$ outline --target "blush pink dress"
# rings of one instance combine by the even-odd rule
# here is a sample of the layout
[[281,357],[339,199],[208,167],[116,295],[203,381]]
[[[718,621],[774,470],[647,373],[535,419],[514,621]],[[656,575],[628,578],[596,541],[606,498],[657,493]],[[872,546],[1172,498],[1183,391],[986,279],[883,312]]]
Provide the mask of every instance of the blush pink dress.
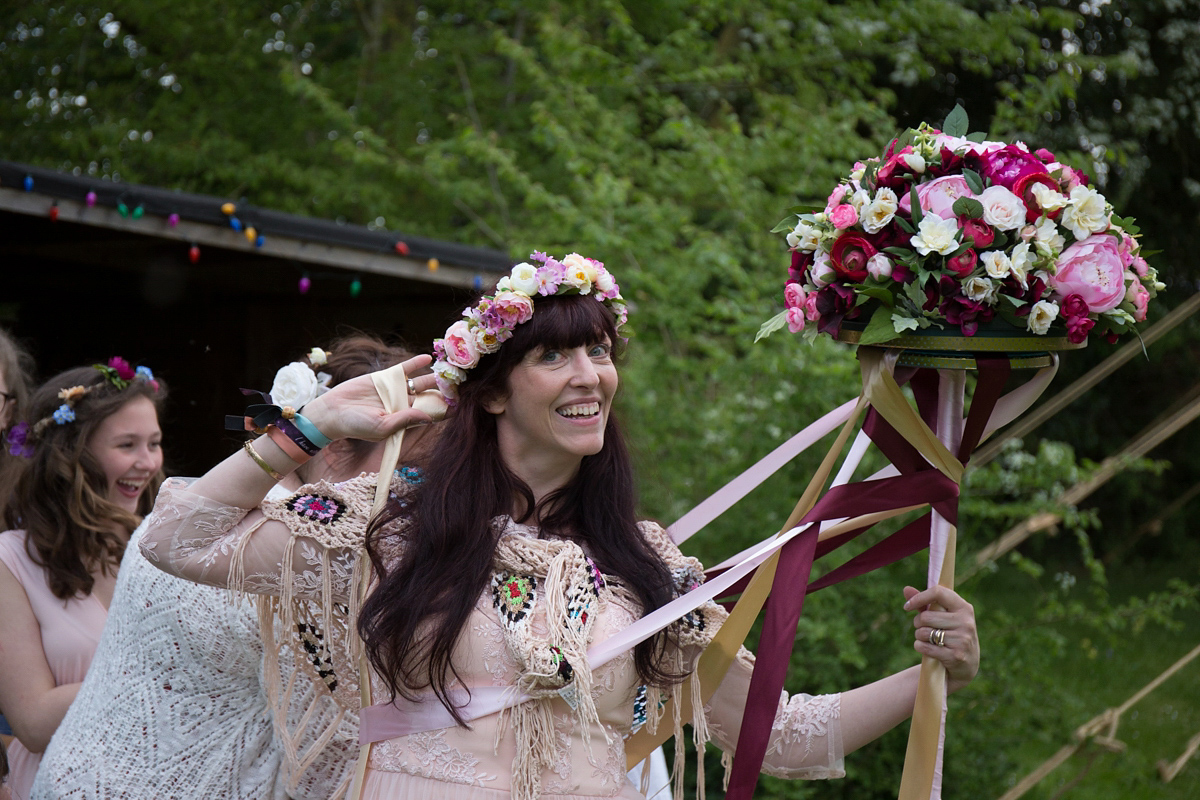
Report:
[[[57,686],[83,681],[91,662],[107,619],[107,610],[95,595],[77,596],[65,601],[56,597],[49,588],[44,569],[33,562],[25,550],[26,533],[20,530],[0,532],[0,560],[16,578],[23,588],[40,626],[43,651]],[[15,800],[27,800],[41,758],[40,754],[31,753],[17,740],[8,749],[10,768],[9,786]]]

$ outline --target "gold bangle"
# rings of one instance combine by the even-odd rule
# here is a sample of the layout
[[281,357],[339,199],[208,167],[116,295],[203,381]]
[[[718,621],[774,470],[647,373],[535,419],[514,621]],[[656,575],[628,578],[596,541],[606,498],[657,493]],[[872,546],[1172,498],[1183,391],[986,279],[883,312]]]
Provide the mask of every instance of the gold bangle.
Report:
[[259,454],[252,445],[252,441],[248,440],[244,443],[243,448],[256,464],[260,467],[276,482],[283,480],[285,476],[274,469]]

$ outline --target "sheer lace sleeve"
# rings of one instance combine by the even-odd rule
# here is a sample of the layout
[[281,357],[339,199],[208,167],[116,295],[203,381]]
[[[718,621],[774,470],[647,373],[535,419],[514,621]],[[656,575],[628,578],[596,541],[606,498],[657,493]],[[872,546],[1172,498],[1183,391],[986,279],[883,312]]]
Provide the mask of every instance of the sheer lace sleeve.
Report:
[[[823,695],[789,694],[784,690],[780,697],[762,770],[765,774],[788,779],[827,779],[844,777],[844,753],[841,733],[840,694]],[[742,647],[735,661],[705,709],[711,740],[731,757],[735,751],[754,664],[754,655]]]
[[369,512],[366,475],[340,484],[319,483],[305,486],[281,499],[267,499],[254,511],[226,506],[191,491],[186,481],[172,479],[164,483],[139,546],[144,556],[162,570],[193,581],[252,593],[347,602]]

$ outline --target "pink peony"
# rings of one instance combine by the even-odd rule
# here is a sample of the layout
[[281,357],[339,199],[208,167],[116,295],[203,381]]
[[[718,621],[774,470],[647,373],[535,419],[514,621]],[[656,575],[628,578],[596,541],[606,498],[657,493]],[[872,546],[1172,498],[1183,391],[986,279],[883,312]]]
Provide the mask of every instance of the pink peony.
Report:
[[442,342],[447,362],[462,369],[471,369],[477,365],[480,355],[475,336],[470,330],[465,320],[459,320],[449,327]]
[[840,204],[830,212],[829,219],[836,229],[840,230],[844,230],[854,225],[858,220],[858,213],[854,206],[849,204]]
[[[917,192],[922,210],[928,213],[932,213],[944,219],[955,219],[956,215],[952,208],[955,201],[961,197],[972,197],[972,193],[964,178],[960,175],[947,175],[917,186]],[[899,199],[899,208],[906,213],[911,213],[910,193],[905,193]]]
[[1060,297],[1078,293],[1094,313],[1101,313],[1117,306],[1125,296],[1124,268],[1122,263],[1117,240],[1109,234],[1094,234],[1067,247],[1058,259],[1056,273],[1052,278],[1052,287]]
[[981,176],[990,183],[1000,185],[1012,190],[1021,179],[1031,174],[1049,173],[1041,158],[1014,144],[1010,144],[1004,147],[978,154],[976,158]]

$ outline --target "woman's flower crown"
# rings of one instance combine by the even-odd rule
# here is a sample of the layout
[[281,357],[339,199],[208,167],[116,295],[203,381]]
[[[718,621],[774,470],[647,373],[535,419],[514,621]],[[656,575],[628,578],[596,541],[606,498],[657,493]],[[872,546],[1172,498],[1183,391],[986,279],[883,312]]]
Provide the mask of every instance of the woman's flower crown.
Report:
[[[76,420],[75,405],[101,383],[87,386],[78,385],[61,389],[57,397],[64,402],[51,414],[31,425],[23,420],[11,427],[6,436],[10,454],[26,458],[32,457],[34,443],[51,424],[62,426]],[[150,385],[157,393],[159,385],[150,368],[143,366],[134,368],[122,357],[114,356],[105,364],[93,364],[94,368],[104,376],[105,381],[120,391],[125,389],[136,380]]]
[[510,274],[497,282],[495,294],[482,297],[476,304],[465,309],[461,320],[451,325],[443,338],[434,341],[435,363],[432,367],[439,389],[449,404],[453,404],[457,398],[457,386],[467,378],[467,371],[475,367],[483,355],[494,353],[511,337],[516,326],[529,320],[534,312],[534,299],[538,296],[577,294],[590,295],[606,305],[613,314],[618,332],[627,320],[628,311],[615,280],[601,262],[572,253],[559,260],[536,251],[529,258],[541,266],[525,262],[515,265]]
[[981,134],[967,135],[967,114],[957,106],[940,131],[924,124],[897,137],[882,156],[861,162],[829,194],[824,210],[791,216],[774,229],[785,233],[792,257],[784,295],[786,310],[762,326],[759,338],[786,326],[810,339],[823,332],[837,337],[845,320],[865,325],[860,344],[882,344],[907,332],[954,325],[968,338],[996,316],[1035,335],[1045,335],[1055,322],[1073,343],[1082,343],[1093,328],[1111,341],[1146,318],[1148,301],[1164,286],[1142,256],[1133,219],[1119,217],[1084,174],[1060,162],[1046,149],[1031,150],[1023,143],[986,142]]

